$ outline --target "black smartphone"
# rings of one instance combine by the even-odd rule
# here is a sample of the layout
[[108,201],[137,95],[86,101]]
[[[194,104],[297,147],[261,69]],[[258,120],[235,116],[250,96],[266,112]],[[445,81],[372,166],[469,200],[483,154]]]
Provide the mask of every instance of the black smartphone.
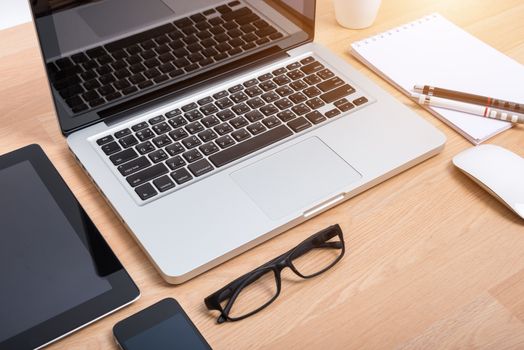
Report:
[[186,349],[203,350],[207,350],[212,349],[189,318],[177,301],[171,298],[167,298],[117,323],[113,328],[113,332],[118,345],[125,350],[141,350],[145,349],[166,350]]

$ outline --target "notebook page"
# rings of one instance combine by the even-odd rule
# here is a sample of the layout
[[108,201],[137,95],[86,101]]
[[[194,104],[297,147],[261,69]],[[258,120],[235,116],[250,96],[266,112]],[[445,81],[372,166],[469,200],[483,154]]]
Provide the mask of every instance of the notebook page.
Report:
[[[434,14],[379,35],[351,44],[355,55],[380,74],[384,76],[405,93],[410,94],[415,84],[430,85],[518,102],[524,100],[524,89],[518,89],[524,79],[524,66],[479,40],[438,14]],[[511,123],[474,116],[460,112],[431,107],[432,112],[463,134],[471,141],[476,144],[510,127]]]

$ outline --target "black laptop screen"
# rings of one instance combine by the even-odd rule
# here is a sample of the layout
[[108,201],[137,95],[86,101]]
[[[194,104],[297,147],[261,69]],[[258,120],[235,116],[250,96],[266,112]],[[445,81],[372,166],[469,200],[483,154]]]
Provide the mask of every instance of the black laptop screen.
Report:
[[314,39],[315,0],[237,0],[233,1],[199,0],[188,1],[172,0],[30,0],[37,31],[62,131],[66,134],[107,117],[111,117],[162,100],[187,88],[286,51]]

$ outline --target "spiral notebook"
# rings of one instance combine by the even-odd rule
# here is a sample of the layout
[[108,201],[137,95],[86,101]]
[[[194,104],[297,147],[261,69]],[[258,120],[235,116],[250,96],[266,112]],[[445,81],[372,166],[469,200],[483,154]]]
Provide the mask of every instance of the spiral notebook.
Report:
[[[430,85],[513,101],[524,101],[524,91],[521,86],[524,79],[524,66],[476,38],[438,14],[433,14],[391,30],[352,44],[352,54],[378,74],[409,96],[415,84]],[[472,142],[478,144],[511,127],[512,123],[484,118],[442,108],[428,107],[429,111]]]

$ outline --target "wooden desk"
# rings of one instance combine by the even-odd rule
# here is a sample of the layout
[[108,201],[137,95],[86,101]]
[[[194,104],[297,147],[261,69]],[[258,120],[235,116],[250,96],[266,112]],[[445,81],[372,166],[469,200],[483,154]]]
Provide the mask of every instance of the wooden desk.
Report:
[[[520,0],[500,0],[495,3],[487,0],[384,0],[376,23],[372,28],[360,31],[345,30],[336,24],[331,0],[319,1],[317,41],[332,49],[434,125],[446,133],[449,141],[441,154],[248,252],[180,286],[170,286],[163,281],[80,168],[75,163],[58,128],[38,51],[34,32],[29,24],[0,32],[0,152],[4,153],[31,143],[40,143],[143,292],[141,299],[131,306],[84,329],[53,345],[50,349],[114,349],[111,330],[116,322],[165,297],[172,296],[180,302],[211,345],[217,349],[270,349],[429,348],[524,348],[524,222],[453,167],[450,161],[455,154],[472,145],[438,120],[419,108],[349,55],[346,50],[351,42],[436,11],[441,13],[471,33],[524,64],[524,3]],[[209,314],[204,307],[203,298],[232,279],[290,248],[312,233],[336,221],[342,226],[349,249],[346,256],[333,270],[312,280],[299,282],[287,272],[280,298],[260,314],[241,322],[217,325],[214,314]],[[524,127],[516,127],[489,141],[524,155]]]

